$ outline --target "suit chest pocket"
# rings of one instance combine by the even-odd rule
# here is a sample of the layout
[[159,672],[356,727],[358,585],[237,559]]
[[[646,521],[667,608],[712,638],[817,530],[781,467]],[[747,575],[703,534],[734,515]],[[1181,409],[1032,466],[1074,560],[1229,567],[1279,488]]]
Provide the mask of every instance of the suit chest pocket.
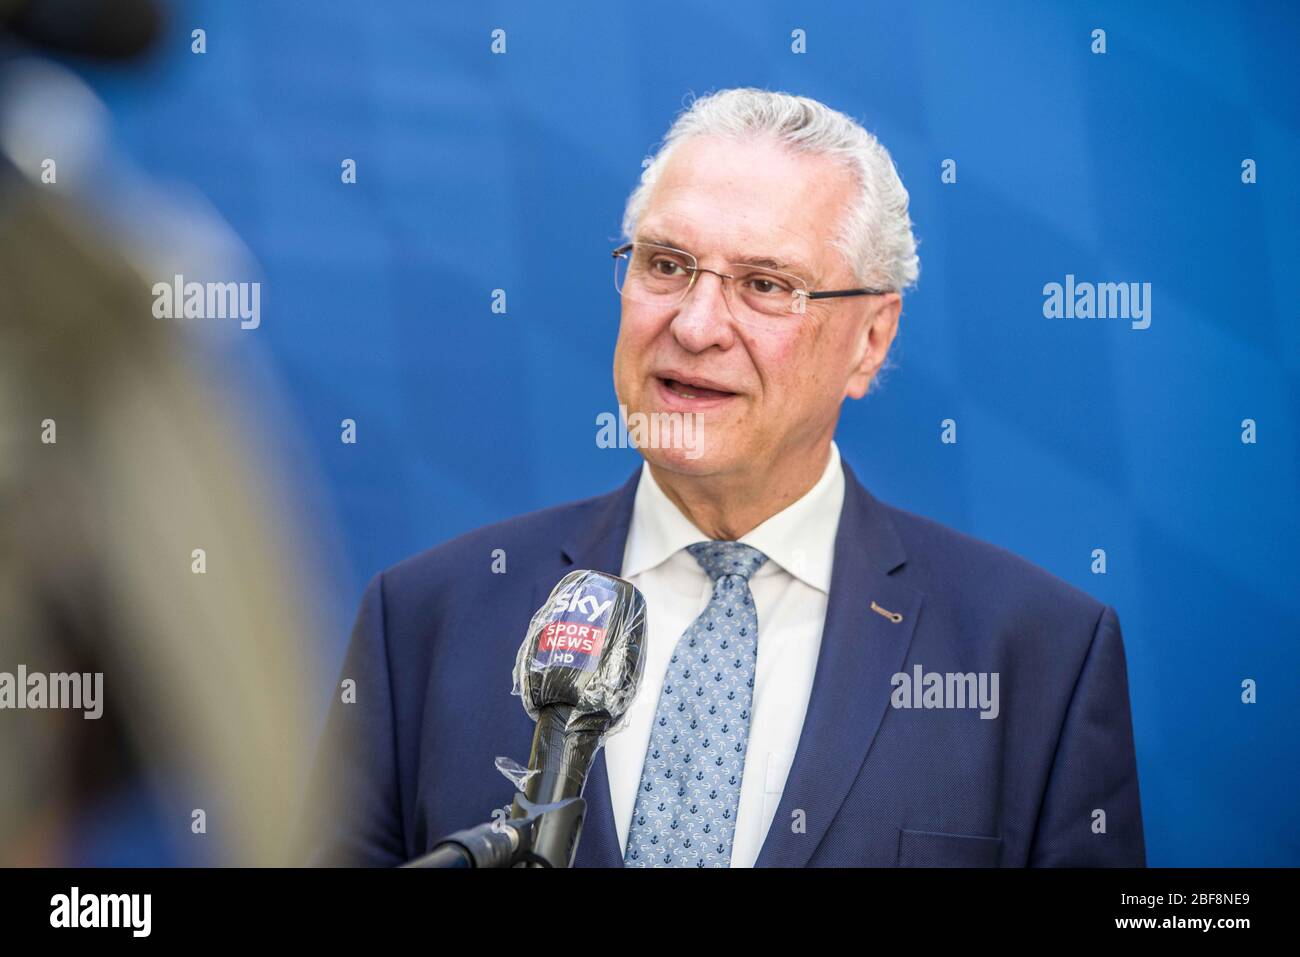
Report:
[[897,859],[897,867],[996,867],[999,863],[1002,845],[1001,837],[991,837],[900,829]]

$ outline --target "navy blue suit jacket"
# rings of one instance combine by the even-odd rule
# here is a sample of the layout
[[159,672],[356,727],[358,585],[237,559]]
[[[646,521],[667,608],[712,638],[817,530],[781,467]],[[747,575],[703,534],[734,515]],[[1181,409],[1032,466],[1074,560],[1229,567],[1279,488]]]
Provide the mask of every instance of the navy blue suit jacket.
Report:
[[[806,719],[778,810],[758,857],[757,866],[1142,866],[1145,854],[1122,637],[1115,610],[1006,551],[875,500],[845,465],[846,491],[836,540],[829,606]],[[327,719],[317,774],[343,792],[343,805],[327,829],[308,835],[311,862],[392,866],[417,857],[448,833],[488,821],[512,799],[513,787],[493,766],[498,754],[527,763],[534,726],[511,691],[511,667],[531,616],[564,573],[579,567],[619,574],[639,472],[618,491],[485,527],[402,562],[373,578],[365,594],[341,676],[357,683],[354,704],[336,697]],[[892,677],[919,664],[925,672],[999,673],[999,717],[981,720],[978,709],[904,709],[891,706]],[[577,866],[622,866],[602,750],[587,781],[588,814],[576,859]],[[492,570],[499,548],[505,554],[505,574]]]

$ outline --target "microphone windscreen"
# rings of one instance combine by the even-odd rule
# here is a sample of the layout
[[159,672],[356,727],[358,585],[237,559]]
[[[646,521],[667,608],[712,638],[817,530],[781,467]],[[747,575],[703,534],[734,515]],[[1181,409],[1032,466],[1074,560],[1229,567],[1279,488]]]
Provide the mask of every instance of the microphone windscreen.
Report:
[[541,708],[554,705],[572,706],[567,729],[607,732],[622,718],[635,694],[642,676],[646,630],[645,600],[631,583],[619,577],[588,570],[576,570],[564,576],[532,619],[514,665],[514,693],[520,695],[526,711],[536,721]]

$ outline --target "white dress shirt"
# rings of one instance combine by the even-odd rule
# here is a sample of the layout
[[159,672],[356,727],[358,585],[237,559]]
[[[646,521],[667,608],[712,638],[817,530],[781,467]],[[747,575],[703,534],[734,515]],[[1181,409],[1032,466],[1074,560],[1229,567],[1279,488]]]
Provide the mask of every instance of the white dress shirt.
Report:
[[[768,561],[749,579],[758,619],[758,650],[749,735],[730,866],[752,867],[776,812],[802,729],[819,653],[828,600],[835,543],[845,486],[838,448],[832,442],[830,458],[821,477],[805,495],[739,539],[767,555]],[[687,628],[706,607],[712,592],[712,581],[685,546],[711,539],[687,519],[656,483],[647,465],[642,466],[621,571],[643,594],[647,605],[648,637],[642,683],[620,727],[608,736],[605,745],[611,800],[620,847],[625,849],[654,717],[673,649]]]

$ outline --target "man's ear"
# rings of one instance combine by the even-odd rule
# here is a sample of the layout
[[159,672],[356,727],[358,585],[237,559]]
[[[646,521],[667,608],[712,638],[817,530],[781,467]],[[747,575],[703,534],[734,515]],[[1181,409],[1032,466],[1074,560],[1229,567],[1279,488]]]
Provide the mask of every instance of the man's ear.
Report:
[[866,394],[874,377],[884,363],[896,334],[901,310],[901,297],[897,292],[874,298],[868,309],[867,317],[859,331],[855,346],[856,360],[846,385],[845,394],[847,398],[860,399]]

